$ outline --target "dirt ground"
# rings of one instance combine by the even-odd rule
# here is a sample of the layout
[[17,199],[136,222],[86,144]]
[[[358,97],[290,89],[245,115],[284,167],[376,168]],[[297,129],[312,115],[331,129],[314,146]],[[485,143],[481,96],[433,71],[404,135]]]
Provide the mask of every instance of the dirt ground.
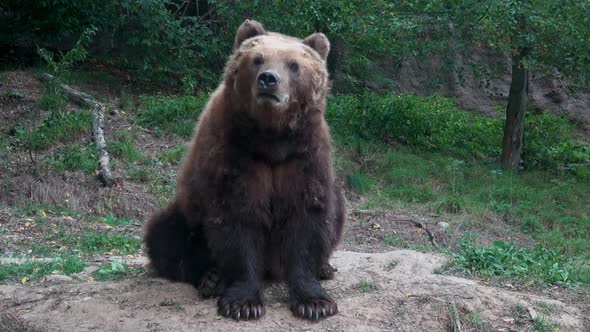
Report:
[[[216,313],[214,300],[200,300],[192,286],[145,277],[119,282],[106,282],[47,284],[35,286],[9,285],[0,286],[0,309],[5,313],[13,313],[33,331],[144,331],[386,331],[450,331],[453,309],[463,316],[476,314],[484,322],[481,331],[526,331],[531,329],[530,324],[514,318],[513,310],[519,306],[553,321],[561,325],[561,331],[588,331],[588,325],[584,326],[584,314],[580,308],[549,297],[488,286],[480,282],[456,277],[433,274],[436,269],[444,265],[448,258],[443,255],[406,250],[400,250],[382,253],[360,253],[339,250],[334,256],[332,262],[339,272],[334,280],[325,282],[324,286],[338,300],[340,314],[316,323],[310,323],[293,317],[287,307],[284,287],[280,285],[269,285],[266,289],[267,315],[257,322],[237,322],[219,317]],[[553,308],[549,314],[540,313],[547,307]]]

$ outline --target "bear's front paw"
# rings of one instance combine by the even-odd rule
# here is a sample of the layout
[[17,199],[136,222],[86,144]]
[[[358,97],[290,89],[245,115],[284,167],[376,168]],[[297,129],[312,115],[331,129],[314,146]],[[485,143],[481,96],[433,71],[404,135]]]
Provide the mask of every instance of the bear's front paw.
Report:
[[312,320],[317,320],[334,315],[338,312],[337,305],[335,301],[328,297],[320,297],[316,298],[311,298],[304,300],[300,300],[294,301],[291,305],[291,309],[294,315],[301,318]]
[[211,269],[203,276],[197,288],[199,293],[202,298],[208,298],[217,296],[220,294],[223,287],[223,281],[221,277],[216,269]]
[[253,320],[261,318],[265,313],[265,308],[259,291],[250,291],[250,290],[234,286],[225,290],[218,301],[218,311],[219,315],[237,320]]
[[338,272],[337,268],[336,268],[332,266],[328,263],[323,263],[319,271],[319,279],[322,280],[330,280],[334,278],[335,272]]

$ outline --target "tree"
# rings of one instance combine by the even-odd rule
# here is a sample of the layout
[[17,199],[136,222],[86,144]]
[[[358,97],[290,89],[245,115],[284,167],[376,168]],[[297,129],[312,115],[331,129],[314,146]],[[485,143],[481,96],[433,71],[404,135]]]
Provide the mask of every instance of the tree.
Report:
[[567,0],[559,1],[529,0],[490,0],[486,1],[468,0],[414,0],[410,1],[395,1],[394,6],[398,19],[405,20],[405,32],[412,32],[415,39],[413,46],[417,48],[426,47],[449,50],[460,49],[464,47],[483,46],[509,53],[512,61],[512,73],[506,115],[501,164],[507,169],[517,169],[522,159],[524,122],[527,103],[528,74],[530,70],[542,71],[554,75],[558,73],[588,88],[590,81],[590,1]]

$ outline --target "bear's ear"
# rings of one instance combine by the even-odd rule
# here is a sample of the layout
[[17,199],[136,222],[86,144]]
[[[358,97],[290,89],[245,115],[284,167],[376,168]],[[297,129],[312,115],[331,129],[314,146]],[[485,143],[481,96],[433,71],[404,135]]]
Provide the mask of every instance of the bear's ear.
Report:
[[326,59],[330,50],[330,43],[327,37],[322,33],[314,33],[303,40],[303,43],[309,46],[315,50],[320,56],[323,60],[327,60]]
[[260,35],[264,35],[268,33],[264,28],[259,22],[252,20],[246,19],[240,26],[237,31],[233,47],[235,49],[239,48],[243,41],[249,38],[254,37]]

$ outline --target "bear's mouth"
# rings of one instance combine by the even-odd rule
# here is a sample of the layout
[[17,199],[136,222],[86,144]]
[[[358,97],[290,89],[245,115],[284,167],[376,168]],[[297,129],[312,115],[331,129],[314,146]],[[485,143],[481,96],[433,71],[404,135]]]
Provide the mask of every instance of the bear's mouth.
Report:
[[278,103],[281,101],[280,98],[275,95],[270,93],[261,92],[257,94],[258,99],[262,99],[274,101],[274,102]]

